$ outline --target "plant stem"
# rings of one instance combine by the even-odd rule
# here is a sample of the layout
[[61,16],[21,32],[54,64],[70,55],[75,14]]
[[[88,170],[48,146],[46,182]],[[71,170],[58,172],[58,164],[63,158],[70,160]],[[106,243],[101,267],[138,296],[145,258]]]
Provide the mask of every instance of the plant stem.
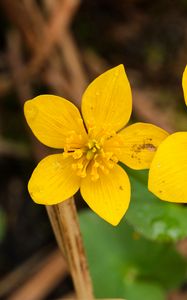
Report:
[[58,243],[59,247],[66,257],[68,262],[70,271],[74,284],[78,300],[92,300],[94,299],[91,280],[89,272],[85,253],[82,239],[78,220],[77,213],[73,198],[71,198],[57,205],[49,206],[46,207],[52,227]]

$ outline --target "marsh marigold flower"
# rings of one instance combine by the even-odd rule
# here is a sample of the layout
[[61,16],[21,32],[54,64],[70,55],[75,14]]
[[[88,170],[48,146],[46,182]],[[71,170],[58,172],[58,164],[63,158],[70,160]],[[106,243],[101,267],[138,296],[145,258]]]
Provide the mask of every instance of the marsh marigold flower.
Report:
[[79,188],[83,198],[92,210],[105,220],[114,225],[117,225],[125,213],[129,205],[130,197],[130,185],[128,177],[126,173],[118,163],[121,162],[134,169],[144,169],[149,167],[158,146],[168,135],[165,131],[153,125],[144,123],[137,123],[124,128],[130,118],[132,107],[132,99],[130,86],[123,65],[120,65],[102,74],[91,83],[83,94],[81,108],[82,116],[77,108],[70,102],[61,97],[50,95],[42,95],[30,100],[26,101],[24,108],[25,116],[30,127],[37,138],[46,145],[54,148],[63,149],[63,153],[51,155],[43,159],[38,165],[34,171],[29,182],[28,187],[31,197],[36,203],[48,205],[56,204],[65,200],[75,194]]
[[[187,176],[187,132],[177,132],[172,134],[163,141],[158,148],[157,152],[152,162],[151,167],[149,173],[149,180],[148,184],[149,190],[155,194],[158,197],[163,200],[171,202],[187,203],[187,188],[186,184]],[[187,105],[187,66],[183,74],[182,83],[184,94],[185,101]]]

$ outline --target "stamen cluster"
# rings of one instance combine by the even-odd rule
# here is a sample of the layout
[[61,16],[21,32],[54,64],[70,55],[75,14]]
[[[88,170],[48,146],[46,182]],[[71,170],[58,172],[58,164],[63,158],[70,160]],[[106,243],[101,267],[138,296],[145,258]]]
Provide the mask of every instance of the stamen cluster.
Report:
[[[110,151],[106,151],[105,142],[116,134],[115,132],[108,132],[103,130],[96,134],[96,128],[91,128],[88,133],[87,140],[82,147],[79,146],[83,140],[83,137],[80,135],[76,135],[75,131],[71,133],[70,137],[66,140],[66,144],[63,155],[66,157],[71,156],[73,159],[72,167],[76,172],[77,175],[83,178],[86,177],[87,173],[89,172],[93,181],[97,180],[100,175],[100,171],[107,175],[114,166],[118,161],[118,159],[114,153]],[[76,143],[73,142],[76,141]]]

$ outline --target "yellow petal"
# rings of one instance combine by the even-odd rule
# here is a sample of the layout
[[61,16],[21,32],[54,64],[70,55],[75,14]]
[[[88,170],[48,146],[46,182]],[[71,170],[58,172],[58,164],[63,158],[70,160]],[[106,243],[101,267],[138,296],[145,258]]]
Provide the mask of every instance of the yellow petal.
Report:
[[130,86],[123,65],[118,66],[109,70],[98,77],[90,84],[83,95],[82,104],[82,112],[87,128],[93,127],[102,128],[106,128],[109,130],[114,130],[116,131],[122,128],[128,121],[130,117],[132,108],[132,99]]
[[124,215],[128,208],[130,200],[130,183],[127,175],[123,169],[117,165],[107,174],[100,173],[99,179],[95,181],[91,180],[91,176],[88,176],[82,179],[81,186],[81,193],[84,199],[92,210],[96,213],[102,218],[111,224],[115,226],[119,223],[121,219]]
[[80,184],[80,177],[77,176],[72,168],[72,157],[64,158],[62,154],[55,154],[46,157],[38,164],[33,173],[28,184],[28,189],[30,194],[32,198],[36,203],[48,205],[56,204],[61,202],[65,200],[75,194],[79,188]]
[[168,135],[166,131],[154,125],[146,123],[135,123],[135,124],[128,126],[115,136],[109,140],[105,144],[105,148],[110,151],[114,152],[119,160],[129,167],[133,169],[137,169],[137,170],[149,168],[152,160],[159,145]]
[[52,95],[42,95],[30,100],[26,101],[24,107],[24,111],[27,122],[30,127],[35,135],[41,142],[50,147],[59,148],[64,148],[67,138],[72,138],[72,142],[79,147],[81,145],[85,143],[86,133],[83,123],[82,119],[78,110],[72,103],[60,97]]
[[184,97],[186,105],[187,105],[187,67],[186,65],[184,72],[183,71],[182,84],[184,94]]
[[171,135],[164,141],[161,144],[158,149],[152,162],[149,174],[149,181],[148,186],[150,191],[152,192],[161,199],[171,202],[176,202],[187,203],[187,132],[179,132]]

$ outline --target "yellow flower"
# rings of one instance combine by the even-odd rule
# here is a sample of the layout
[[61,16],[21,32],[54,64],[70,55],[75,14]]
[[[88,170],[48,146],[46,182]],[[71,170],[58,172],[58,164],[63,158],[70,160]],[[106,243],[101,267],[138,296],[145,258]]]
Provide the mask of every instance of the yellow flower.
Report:
[[123,129],[129,120],[132,108],[132,99],[130,86],[123,65],[120,65],[104,73],[93,81],[88,87],[83,95],[81,108],[83,119],[78,109],[70,102],[61,97],[50,95],[42,95],[26,102],[24,108],[25,116],[30,127],[37,138],[47,146],[62,149],[64,153],[51,155],[42,160],[38,165],[34,171],[29,182],[28,187],[31,197],[36,203],[48,205],[56,204],[65,200],[73,195],[80,189],[82,196],[91,209],[104,219],[113,225],[117,225],[125,213],[129,205],[130,197],[130,185],[128,177],[125,171],[117,164],[119,161],[134,169],[140,169],[149,168],[156,149],[162,140],[166,138],[168,134],[163,130],[151,124],[137,123]]
[[[176,132],[168,137],[160,144],[152,162],[149,173],[149,182],[148,184],[149,190],[162,200],[171,202],[186,203],[187,201],[187,188],[186,184],[187,180],[187,132]],[[182,83],[186,105],[187,103],[187,66],[183,74]]]
[[183,91],[184,93],[184,97],[186,105],[187,105],[187,67],[186,65],[184,72],[183,71],[182,82]]

